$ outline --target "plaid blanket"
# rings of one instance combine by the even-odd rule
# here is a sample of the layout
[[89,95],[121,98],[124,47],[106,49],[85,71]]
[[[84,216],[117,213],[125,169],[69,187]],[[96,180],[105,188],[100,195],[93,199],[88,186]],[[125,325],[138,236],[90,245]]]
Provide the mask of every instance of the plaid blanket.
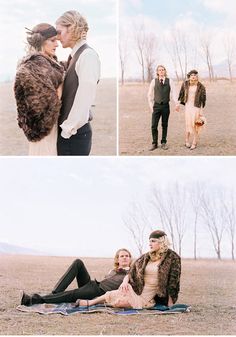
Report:
[[147,315],[173,314],[182,313],[191,311],[191,306],[183,304],[176,304],[171,307],[167,307],[162,305],[157,305],[149,309],[138,309],[116,308],[110,307],[105,305],[101,305],[101,304],[88,307],[86,306],[74,307],[74,305],[70,303],[53,304],[49,304],[43,303],[45,304],[37,304],[30,306],[18,305],[17,310],[25,312],[44,314],[44,315],[51,314],[58,314],[67,315],[79,313],[83,314],[103,312],[111,314],[120,315],[133,315],[138,314]]

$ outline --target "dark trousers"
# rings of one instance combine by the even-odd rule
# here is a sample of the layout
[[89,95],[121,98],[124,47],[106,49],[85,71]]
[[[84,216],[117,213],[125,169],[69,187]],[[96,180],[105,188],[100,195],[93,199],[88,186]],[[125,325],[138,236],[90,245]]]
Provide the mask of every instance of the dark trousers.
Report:
[[[99,286],[99,282],[91,280],[90,276],[84,264],[80,259],[76,259],[71,265],[55,286],[51,294],[46,295],[42,296],[38,294],[32,294],[32,304],[41,303],[61,303],[65,302],[67,303],[74,302],[78,299],[92,299],[96,297],[104,294],[104,292]],[[75,278],[77,279],[78,289],[64,291]]]
[[92,130],[89,122],[83,126],[83,127],[79,129],[75,135],[73,135],[68,139],[63,138],[61,135],[61,130],[59,127],[59,131],[57,143],[57,152],[59,156],[88,156],[91,150],[92,142]]
[[167,141],[167,137],[168,121],[170,112],[169,103],[165,104],[159,104],[155,102],[153,107],[152,120],[152,124],[151,128],[152,132],[152,139],[153,139],[152,143],[157,145],[158,143],[158,124],[161,117],[162,127],[162,135],[161,144],[166,143]]

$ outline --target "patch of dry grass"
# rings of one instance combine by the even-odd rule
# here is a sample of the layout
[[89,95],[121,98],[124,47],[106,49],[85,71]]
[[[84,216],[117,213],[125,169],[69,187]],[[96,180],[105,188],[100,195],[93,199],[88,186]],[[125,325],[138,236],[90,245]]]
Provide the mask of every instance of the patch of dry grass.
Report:
[[[114,316],[104,313],[96,313],[87,315],[77,314],[69,316],[52,315],[46,316],[35,314],[19,312],[16,308],[20,301],[20,290],[23,289],[29,293],[37,291],[43,293],[50,292],[58,279],[72,261],[73,257],[54,257],[20,256],[0,255],[0,286],[1,290],[0,321],[0,333],[6,335],[53,335],[57,334],[62,335],[162,335],[220,335],[236,335],[236,307],[235,303],[236,293],[236,263],[229,261],[201,260],[195,261],[187,259],[183,261],[183,269],[181,281],[181,290],[178,302],[192,305],[192,312],[184,314],[161,316]],[[84,260],[92,276],[100,280],[112,266],[112,259],[101,259],[85,258]],[[76,287],[75,282],[71,287]]]

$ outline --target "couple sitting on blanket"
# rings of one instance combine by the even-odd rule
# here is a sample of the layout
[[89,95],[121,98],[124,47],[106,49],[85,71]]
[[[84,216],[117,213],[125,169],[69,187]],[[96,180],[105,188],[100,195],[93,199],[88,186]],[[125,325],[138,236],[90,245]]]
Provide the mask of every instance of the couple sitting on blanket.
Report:
[[[20,304],[30,306],[28,305],[43,303],[50,303],[75,302],[75,306],[91,306],[96,304],[103,303],[114,307],[133,308],[139,309],[152,307],[156,304],[162,304],[170,307],[177,301],[179,289],[181,269],[181,262],[180,258],[174,251],[169,248],[170,245],[166,233],[160,230],[156,230],[150,234],[149,241],[150,251],[144,254],[131,264],[131,255],[129,251],[123,248],[117,251],[114,261],[114,268],[102,281],[92,280],[84,264],[80,259],[76,259],[69,268],[56,285],[52,293],[44,296],[37,294],[30,296],[24,293]],[[78,289],[64,291],[74,279],[77,278]]]

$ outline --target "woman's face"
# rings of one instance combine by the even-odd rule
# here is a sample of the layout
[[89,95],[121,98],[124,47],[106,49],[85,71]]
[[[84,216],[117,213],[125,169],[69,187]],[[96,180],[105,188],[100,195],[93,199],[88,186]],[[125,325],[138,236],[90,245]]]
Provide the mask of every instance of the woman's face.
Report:
[[130,266],[131,258],[128,252],[124,250],[122,250],[121,252],[120,250],[117,261],[119,265],[119,268],[123,268],[128,267]]
[[149,245],[151,253],[153,251],[157,251],[160,247],[160,243],[158,239],[152,238],[150,239],[149,240]]
[[58,46],[57,36],[53,36],[55,37],[52,37],[48,39],[43,43],[42,50],[43,53],[51,57],[54,56],[55,56],[56,49]]
[[198,75],[196,74],[191,74],[190,77],[190,82],[192,82],[193,83],[198,81]]

